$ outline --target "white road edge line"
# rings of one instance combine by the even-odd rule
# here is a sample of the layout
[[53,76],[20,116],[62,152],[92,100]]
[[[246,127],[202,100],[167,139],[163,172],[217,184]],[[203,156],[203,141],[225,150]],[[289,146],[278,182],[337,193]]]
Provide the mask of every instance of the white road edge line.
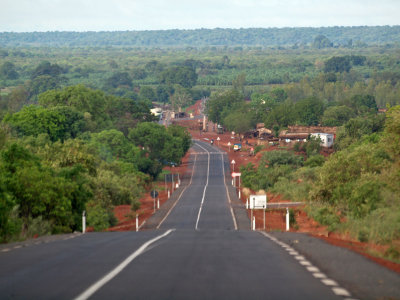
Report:
[[199,210],[197,219],[196,221],[195,230],[198,230],[198,224],[199,222],[202,209],[204,203],[206,190],[208,186],[209,176],[210,158],[210,152],[206,149],[200,145],[198,143],[197,146],[198,146],[206,151],[208,156],[208,162],[207,173],[207,177],[206,184],[203,191],[203,194]]
[[98,281],[92,285],[86,290],[81,294],[73,300],[85,300],[92,296],[96,292],[103,286],[107,283],[117,275],[131,262],[137,257],[145,251],[147,247],[164,237],[171,233],[175,229],[171,229],[164,233],[150,240],[145,243],[122,262],[110,272]]
[[197,154],[195,154],[195,158],[193,167],[190,181],[188,185],[184,188],[178,198],[170,209],[167,213],[166,215],[161,221],[156,228],[157,229],[161,228],[160,227],[167,218],[174,208],[179,201],[181,197],[187,188],[188,187],[192,184],[192,180],[193,178],[194,172],[196,165],[197,158]]
[[238,230],[236,218],[235,218],[233,210],[231,203],[231,200],[228,189],[226,182],[226,178],[225,174],[224,163],[223,153],[221,151],[222,167],[223,171],[224,183],[226,189],[226,193],[228,198],[228,201],[230,206],[230,210],[232,217],[234,225],[235,230]]

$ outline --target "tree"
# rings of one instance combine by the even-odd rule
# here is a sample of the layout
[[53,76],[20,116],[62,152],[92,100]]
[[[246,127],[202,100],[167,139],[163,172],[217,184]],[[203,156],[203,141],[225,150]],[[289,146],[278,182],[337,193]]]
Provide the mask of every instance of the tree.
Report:
[[232,81],[233,90],[234,89],[243,94],[244,94],[245,90],[244,91],[245,87],[246,79],[246,74],[243,73],[239,75]]
[[7,116],[4,121],[12,126],[17,131],[19,135],[30,135],[37,136],[43,133],[47,133],[52,141],[63,140],[70,138],[75,138],[83,130],[84,126],[83,115],[69,107],[56,107],[48,109],[38,106],[32,105],[23,107],[21,111]]
[[329,48],[333,46],[333,43],[324,35],[319,35],[317,36],[316,36],[313,43],[313,47],[317,49]]
[[295,104],[295,110],[297,115],[297,119],[300,124],[308,125],[318,125],[321,117],[324,111],[324,105],[322,101],[314,97],[310,97],[312,98],[308,98],[301,100]]
[[64,71],[60,66],[56,64],[52,64],[48,61],[42,61],[35,69],[32,73],[31,75],[31,79],[35,79],[37,77],[46,75],[51,77],[55,77],[63,73],[64,73]]
[[17,72],[14,64],[10,62],[4,62],[2,66],[0,68],[0,78],[2,79],[9,80],[13,80],[18,79],[19,75],[18,72]]
[[220,94],[213,94],[206,104],[206,113],[209,119],[215,123],[221,123],[223,118],[223,111],[226,111],[232,108],[234,105],[243,103],[244,99],[242,94],[235,90],[231,90]]
[[352,67],[351,62],[348,56],[338,57],[334,56],[326,61],[325,63],[324,70],[325,73],[333,72],[338,73],[345,72],[349,72],[351,68]]
[[196,85],[197,80],[198,76],[193,68],[186,66],[177,66],[175,67],[171,67],[167,69],[160,74],[160,82],[169,85],[178,84],[186,88],[190,88]]
[[267,116],[264,121],[266,127],[271,128],[275,127],[276,125],[279,130],[279,127],[287,127],[288,125],[295,124],[297,118],[296,111],[294,105],[291,101],[285,101],[285,102],[273,108],[270,113],[267,114]]
[[106,80],[105,85],[106,88],[117,88],[123,86],[125,86],[131,88],[133,87],[132,79],[128,73],[126,72],[119,72],[115,73],[110,77]]
[[325,126],[341,126],[351,118],[355,116],[355,115],[352,109],[347,106],[342,105],[344,106],[331,106],[326,109],[322,117],[322,124]]
[[70,193],[73,188],[71,184],[63,178],[56,175],[52,169],[43,167],[37,157],[30,154],[28,150],[16,144],[12,144],[1,153],[0,174],[6,178],[5,185],[8,192],[16,201],[16,203],[19,207],[19,211],[24,223],[24,229],[27,230],[30,218],[35,218],[43,215],[47,220],[51,220],[55,223],[54,231],[70,231],[65,226],[69,228],[70,222],[71,210]]
[[156,95],[153,88],[149,86],[144,86],[140,88],[139,94],[139,98],[142,100],[144,100],[151,101],[151,102],[156,100]]
[[222,124],[230,131],[234,131],[238,133],[243,133],[251,129],[253,126],[250,114],[246,112],[242,111],[234,111],[227,115],[223,120]]
[[193,100],[191,96],[187,91],[187,90],[178,85],[173,89],[175,90],[174,94],[170,97],[170,100],[172,104],[172,108],[175,110],[182,111],[182,108],[188,106],[193,103],[192,102]]

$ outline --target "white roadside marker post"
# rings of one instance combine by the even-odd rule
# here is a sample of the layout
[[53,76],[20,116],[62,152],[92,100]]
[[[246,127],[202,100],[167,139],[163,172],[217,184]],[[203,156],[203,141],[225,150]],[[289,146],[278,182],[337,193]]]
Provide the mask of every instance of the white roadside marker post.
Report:
[[263,228],[265,231],[266,227],[266,209],[263,205],[264,216],[263,221]]
[[136,212],[136,232],[140,231],[139,230],[139,224],[138,215]]
[[[241,176],[239,174],[239,190],[238,195],[239,193],[239,199],[241,199],[241,193],[240,184],[240,180]],[[236,178],[236,177],[235,176],[235,178]]]
[[82,233],[85,233],[86,231],[86,213],[84,210],[82,213]]
[[255,217],[255,216],[253,216],[253,231],[257,230],[256,229],[256,225],[255,222],[256,224]]
[[246,201],[246,209],[250,208],[249,207],[249,198],[247,198]]
[[168,200],[170,197],[170,190],[168,188]]
[[289,220],[289,208],[286,208],[286,231],[289,231],[290,227]]
[[157,209],[161,208],[160,207],[160,201],[158,197],[157,199]]

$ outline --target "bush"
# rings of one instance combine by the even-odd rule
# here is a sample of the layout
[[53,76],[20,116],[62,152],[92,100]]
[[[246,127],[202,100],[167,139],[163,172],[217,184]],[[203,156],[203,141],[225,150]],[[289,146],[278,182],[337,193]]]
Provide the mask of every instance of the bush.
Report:
[[300,166],[303,164],[303,157],[297,155],[289,151],[283,150],[277,150],[279,151],[275,151],[265,152],[262,158],[262,162],[265,166],[267,163],[269,167],[273,167],[279,165],[290,165],[295,167]]
[[88,203],[87,208],[87,220],[88,226],[92,226],[96,231],[100,231],[110,227],[110,215],[109,211],[98,204],[90,203]]
[[324,164],[325,160],[324,156],[317,154],[319,155],[314,155],[310,157],[305,161],[304,166],[312,168],[322,166]]
[[318,222],[323,225],[328,226],[328,231],[333,231],[337,228],[340,223],[340,218],[337,214],[336,210],[334,208],[326,206],[327,207],[319,207],[310,211],[311,216]]

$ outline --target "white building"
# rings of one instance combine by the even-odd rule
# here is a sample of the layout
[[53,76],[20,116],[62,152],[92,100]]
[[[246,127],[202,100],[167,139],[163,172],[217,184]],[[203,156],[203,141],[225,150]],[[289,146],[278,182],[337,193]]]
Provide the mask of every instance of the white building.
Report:
[[320,138],[321,142],[321,146],[323,147],[327,147],[328,148],[332,146],[334,142],[334,136],[333,134],[325,133],[311,133],[311,137],[312,136],[316,138]]

